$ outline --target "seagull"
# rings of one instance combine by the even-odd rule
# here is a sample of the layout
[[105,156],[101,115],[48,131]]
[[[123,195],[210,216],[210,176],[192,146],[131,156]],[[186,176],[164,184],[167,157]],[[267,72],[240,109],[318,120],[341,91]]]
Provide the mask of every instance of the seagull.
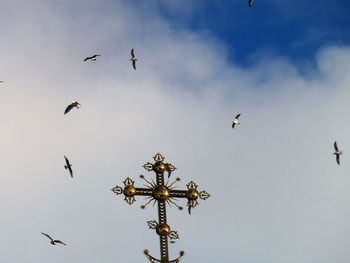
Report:
[[66,164],[64,167],[67,171],[68,168],[71,178],[73,178],[73,172],[71,166],[72,168],[72,166],[69,161],[67,157],[65,156],[64,156]]
[[340,155],[344,154],[341,152],[343,151],[339,151],[336,140],[334,143],[334,146],[335,152],[332,154],[336,155],[336,161],[339,166],[340,164]]
[[240,124],[240,122],[238,118],[239,118],[241,114],[238,114],[238,116],[237,114],[235,118],[232,122],[232,128],[236,127],[234,126]]
[[41,233],[41,234],[49,238],[50,239],[50,243],[53,245],[56,245],[56,243],[66,245],[66,244],[59,240],[55,240],[50,237],[49,235],[42,232]]
[[134,49],[132,49],[131,52],[131,57],[130,61],[132,61],[132,65],[134,69],[135,71],[136,69],[136,64],[137,58],[136,58],[134,53]]
[[248,4],[250,8],[251,6],[252,8],[253,0],[248,0]]
[[66,114],[74,107],[78,108],[79,109],[81,105],[78,101],[72,101],[71,104],[69,104],[65,110],[64,114]]
[[95,55],[88,57],[87,56],[84,60],[84,62],[88,60],[96,61],[97,57],[102,55],[99,55],[95,54]]

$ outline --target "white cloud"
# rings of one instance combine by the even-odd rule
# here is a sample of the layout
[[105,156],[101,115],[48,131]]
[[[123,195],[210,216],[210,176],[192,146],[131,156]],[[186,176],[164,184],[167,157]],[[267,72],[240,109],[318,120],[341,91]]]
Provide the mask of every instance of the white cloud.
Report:
[[[1,87],[0,108],[2,123],[0,156],[1,160],[0,192],[1,224],[4,228],[0,240],[0,257],[2,262],[80,261],[89,262],[118,260],[132,262],[147,261],[141,251],[148,247],[153,255],[158,256],[158,241],[155,233],[147,229],[146,220],[157,219],[156,208],[140,209],[142,197],[131,208],[123,202],[122,197],[116,197],[109,190],[129,176],[141,184],[138,175],[144,172],[141,166],[159,151],[178,168],[173,176],[181,177],[180,188],[191,180],[213,195],[208,201],[202,201],[190,216],[173,208],[169,212],[168,222],[181,236],[180,242],[169,249],[172,257],[182,248],[187,252],[183,262],[210,262],[215,259],[224,262],[328,262],[335,257],[339,263],[348,261],[349,225],[348,164],[347,160],[349,144],[347,119],[350,52],[348,47],[327,47],[316,56],[316,67],[302,75],[292,62],[279,58],[268,58],[258,61],[250,68],[241,68],[228,61],[222,44],[203,35],[185,31],[175,32],[162,18],[145,19],[136,12],[120,4],[90,2],[85,6],[78,2],[72,7],[67,1],[59,6],[45,3],[29,5],[16,16],[18,6],[8,0],[0,15],[4,39],[0,43],[0,48],[3,52],[0,66],[1,78],[7,82]],[[41,235],[41,230],[67,242],[68,247],[51,247]],[[341,167],[336,166],[331,145],[336,138],[344,154]],[[73,164],[75,179],[71,179],[63,168],[63,155],[67,155]],[[82,108],[63,115],[64,108],[72,100],[81,101]],[[128,60],[132,46],[139,58],[138,69],[134,72]],[[241,125],[231,131],[231,120],[237,112],[242,112]],[[100,59],[93,63],[83,63],[82,58],[93,53],[102,53]]]

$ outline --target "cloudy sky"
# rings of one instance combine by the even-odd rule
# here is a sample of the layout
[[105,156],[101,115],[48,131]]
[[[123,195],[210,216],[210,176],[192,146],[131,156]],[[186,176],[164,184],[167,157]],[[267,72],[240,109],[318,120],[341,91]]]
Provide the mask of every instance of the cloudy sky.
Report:
[[[180,250],[187,252],[181,262],[264,263],[348,263],[350,256],[350,126],[349,122],[350,68],[350,6],[347,0],[294,1],[290,0],[255,0],[252,9],[242,0],[197,1],[193,0],[118,0],[61,0],[2,0],[0,11],[0,79],[5,81],[0,87],[1,134],[0,139],[0,263],[78,262],[90,263],[101,262],[147,262],[142,250],[147,248],[154,257],[159,257],[158,238],[154,231],[148,229],[146,221],[157,219],[156,206],[141,210],[142,197],[131,207],[124,202],[122,196],[116,196],[109,190],[129,176],[141,186],[140,173],[151,179],[154,175],[141,168],[159,151],[178,168],[171,177],[181,177],[178,188],[183,190],[191,179],[213,196],[192,210],[192,215],[174,208],[168,209],[168,222],[172,229],[178,231],[181,239],[170,247],[170,258],[175,258]],[[45,232],[66,242],[67,246],[51,246],[39,232]],[[334,139],[344,153],[339,167],[332,156]],[[64,168],[64,154],[71,160],[75,174],[73,180]],[[78,100],[83,106],[64,115],[64,109],[73,100]],[[137,71],[133,70],[129,60],[132,47],[138,58]],[[232,131],[230,122],[237,113],[242,113],[240,125]],[[83,62],[83,58],[93,54],[102,54],[96,62]]]

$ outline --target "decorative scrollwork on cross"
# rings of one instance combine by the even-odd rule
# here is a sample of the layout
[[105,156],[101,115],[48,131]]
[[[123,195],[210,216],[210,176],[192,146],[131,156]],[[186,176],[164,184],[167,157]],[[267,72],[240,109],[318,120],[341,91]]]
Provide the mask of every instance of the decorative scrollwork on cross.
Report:
[[155,162],[163,162],[165,158],[166,157],[164,157],[158,152],[153,158]]
[[123,188],[118,186],[115,186],[115,187],[111,189],[116,195],[119,195],[123,193]]
[[148,171],[152,171],[153,169],[153,164],[149,162],[147,162],[147,163],[143,165],[143,168],[147,170]]
[[172,240],[176,240],[180,238],[177,232],[178,231],[170,231],[169,236],[170,239]]
[[199,191],[199,195],[200,199],[205,200],[209,198],[210,196],[210,194],[205,191],[201,191],[200,193]]
[[191,181],[186,185],[189,190],[192,189],[196,190],[198,186],[197,184],[192,181]]
[[175,240],[179,239],[179,235],[178,235],[177,231],[175,231],[171,230],[169,225],[165,224],[158,224],[158,222],[154,220],[150,221],[147,221],[147,223],[150,229],[155,229],[158,234],[161,235],[168,236],[171,240]]
[[150,229],[156,229],[157,225],[158,225],[157,221],[153,220],[154,221],[147,221],[147,223]]
[[150,262],[155,263],[165,263],[163,262],[170,263],[179,263],[181,258],[183,257],[185,253],[184,251],[180,251],[179,256],[173,260],[169,261],[162,261],[155,258],[150,255],[148,250],[144,250],[145,257],[146,256],[149,260]]
[[136,200],[134,196],[136,192],[136,188],[134,187],[134,183],[135,183],[132,179],[128,177],[123,181],[124,185],[124,188],[117,186],[115,186],[112,190],[115,194],[119,195],[123,193],[124,193],[125,197],[124,199],[129,205],[133,204]]

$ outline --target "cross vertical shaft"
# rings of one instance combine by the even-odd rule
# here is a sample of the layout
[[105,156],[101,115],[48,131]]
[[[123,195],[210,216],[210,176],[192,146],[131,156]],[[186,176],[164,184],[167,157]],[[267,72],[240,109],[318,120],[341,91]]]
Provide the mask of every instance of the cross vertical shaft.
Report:
[[[161,258],[161,262],[167,262],[169,261],[168,252],[168,240],[167,235],[159,235],[160,243]],[[158,219],[159,225],[167,225],[166,208],[166,204],[164,200],[158,200]],[[164,186],[164,173],[157,173],[156,175],[156,179],[157,185],[162,186]]]

